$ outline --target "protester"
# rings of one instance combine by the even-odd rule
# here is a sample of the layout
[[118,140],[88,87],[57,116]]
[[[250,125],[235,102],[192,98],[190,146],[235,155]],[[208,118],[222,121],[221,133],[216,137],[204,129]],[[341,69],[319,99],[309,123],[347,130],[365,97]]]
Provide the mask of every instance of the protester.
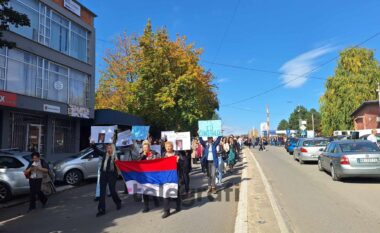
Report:
[[[139,160],[153,160],[159,158],[159,156],[157,152],[151,150],[149,140],[148,142],[147,140],[142,143],[142,152],[141,152]],[[150,211],[149,204],[150,195],[144,194],[143,195],[144,208],[142,212],[145,213],[149,212]],[[154,204],[157,208],[159,205],[159,201],[157,197],[158,196],[152,196],[154,203]]]
[[218,166],[218,159],[216,149],[220,142],[222,138],[222,137],[219,136],[215,142],[212,137],[208,137],[208,139],[207,143],[203,141],[202,137],[199,138],[200,142],[204,148],[204,152],[203,154],[202,161],[207,165],[208,187],[207,193],[208,192],[209,193],[213,192],[216,193],[215,184],[215,179],[216,169]]
[[183,163],[181,161],[180,155],[173,150],[173,143],[169,141],[165,142],[165,151],[166,151],[163,155],[164,158],[175,156],[177,157],[177,164],[178,184],[178,189],[177,198],[169,198],[164,198],[164,213],[161,218],[166,218],[171,215],[170,210],[170,203],[171,199],[173,199],[176,203],[176,212],[182,211],[181,210],[181,200],[179,191],[181,182],[180,183],[181,177],[181,169],[183,169]]
[[235,146],[236,148],[234,139],[231,136],[228,140],[228,158],[227,163],[229,167],[229,170],[227,170],[231,173],[234,166],[236,162],[236,149],[234,148]]
[[98,207],[98,213],[95,215],[98,217],[106,214],[106,209],[106,189],[108,184],[109,186],[110,192],[113,200],[116,205],[116,209],[119,210],[121,207],[121,201],[116,191],[116,183],[118,176],[118,171],[115,162],[118,159],[116,153],[116,149],[114,144],[108,144],[106,148],[106,153],[98,148],[92,143],[92,147],[97,154],[102,157],[101,169],[100,176],[100,197]]
[[192,149],[191,156],[193,165],[194,164],[196,164],[198,158],[197,157],[197,150],[199,146],[199,143],[197,139],[195,137],[192,141]]
[[28,212],[29,212],[35,209],[36,209],[36,196],[37,194],[44,208],[46,204],[48,199],[47,198],[41,190],[42,183],[43,177],[44,174],[48,173],[49,169],[48,165],[44,160],[40,158],[40,154],[38,152],[34,152],[31,154],[32,160],[29,164],[27,168],[24,172],[25,175],[28,179],[29,177],[30,195],[29,207]]
[[259,141],[259,151],[265,151],[266,150],[265,147],[264,139],[262,137]]
[[221,141],[219,145],[217,147],[218,164],[217,168],[218,176],[217,175],[218,179],[217,185],[219,186],[222,186],[222,180],[224,171],[224,167],[223,154],[224,154],[223,141]]

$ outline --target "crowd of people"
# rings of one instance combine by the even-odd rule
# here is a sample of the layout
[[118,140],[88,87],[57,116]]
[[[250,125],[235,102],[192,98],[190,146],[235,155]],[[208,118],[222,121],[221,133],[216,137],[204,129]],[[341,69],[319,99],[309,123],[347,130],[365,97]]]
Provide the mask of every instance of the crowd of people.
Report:
[[[152,199],[156,208],[163,202],[163,218],[170,216],[170,205],[171,201],[176,203],[176,212],[181,211],[181,199],[191,196],[190,187],[190,173],[194,164],[200,163],[202,171],[208,178],[208,194],[217,192],[217,186],[222,187],[224,177],[229,173],[233,173],[234,165],[240,160],[239,155],[243,145],[243,139],[240,137],[235,137],[232,135],[228,137],[210,137],[205,140],[201,137],[197,137],[192,140],[191,150],[187,151],[175,151],[173,143],[164,139],[160,141],[154,140],[150,137],[141,143],[134,141],[132,145],[118,148],[112,143],[99,145],[91,141],[91,146],[96,154],[100,157],[98,168],[98,177],[95,194],[95,201],[98,201],[98,211],[96,215],[98,217],[106,214],[106,195],[111,196],[117,210],[122,209],[122,202],[116,189],[116,183],[120,173],[116,164],[116,160],[127,161],[133,161],[152,160],[160,158],[165,158],[173,156],[177,157],[178,194],[177,198],[161,198],[154,196],[143,194],[141,199],[137,198],[135,199],[143,202],[142,212],[146,213],[150,211],[150,203]],[[45,161],[41,159],[39,154],[36,152],[32,154],[32,161],[25,172],[29,179],[31,189],[29,210],[35,209],[36,203],[36,197],[37,195],[44,206],[47,201],[47,197],[41,192],[41,185],[42,175],[48,172],[48,168]],[[159,152],[152,150],[152,145],[161,145]],[[124,192],[128,193],[126,186]]]

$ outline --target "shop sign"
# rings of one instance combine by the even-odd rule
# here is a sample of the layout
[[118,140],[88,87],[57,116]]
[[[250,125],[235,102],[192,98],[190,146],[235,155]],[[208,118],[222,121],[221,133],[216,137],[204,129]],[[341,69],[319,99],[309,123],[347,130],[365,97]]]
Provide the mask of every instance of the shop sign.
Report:
[[17,96],[16,94],[0,91],[0,105],[4,106],[15,107],[16,107],[17,101]]
[[56,113],[61,113],[61,110],[59,106],[50,105],[46,104],[44,104],[43,107],[43,111],[47,112]]
[[90,113],[89,108],[81,107],[74,105],[69,105],[68,111],[68,115],[74,117],[84,118],[89,119],[90,117]]
[[72,12],[77,15],[80,16],[81,9],[80,5],[76,3],[72,0],[64,0],[64,7]]

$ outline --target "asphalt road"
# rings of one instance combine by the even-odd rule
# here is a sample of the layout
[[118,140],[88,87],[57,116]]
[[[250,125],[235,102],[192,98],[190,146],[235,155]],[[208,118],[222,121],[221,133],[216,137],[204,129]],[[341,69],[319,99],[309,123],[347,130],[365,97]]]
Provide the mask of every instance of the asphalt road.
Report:
[[[111,198],[107,198],[107,215],[98,218],[94,217],[97,211],[97,203],[93,201],[95,189],[95,184],[91,184],[69,190],[52,196],[49,200],[48,206],[44,209],[39,209],[26,215],[27,204],[1,209],[0,214],[0,233],[12,233],[29,232],[27,233],[68,232],[92,233],[101,232],[119,232],[123,233],[144,232],[186,233],[203,232],[233,232],[235,222],[241,178],[241,170],[245,164],[239,163],[236,168],[234,173],[226,177],[224,185],[216,195],[207,196],[207,179],[197,166],[191,174],[191,185],[194,195],[183,201],[183,210],[165,219],[161,218],[163,206],[155,208],[151,202],[151,211],[145,214],[141,213],[143,203],[135,201],[133,197],[124,194],[120,194],[123,201],[123,207],[118,212]],[[123,183],[120,179],[118,183],[118,190],[123,190]]]
[[256,149],[251,150],[264,172],[273,190],[274,195],[279,205],[281,213],[291,231],[308,233],[319,232],[343,233],[380,232],[380,179],[350,179],[343,182],[334,182],[328,173],[318,171],[317,164],[309,164],[301,165],[297,162],[287,153],[283,147],[268,147],[268,151],[260,152]]

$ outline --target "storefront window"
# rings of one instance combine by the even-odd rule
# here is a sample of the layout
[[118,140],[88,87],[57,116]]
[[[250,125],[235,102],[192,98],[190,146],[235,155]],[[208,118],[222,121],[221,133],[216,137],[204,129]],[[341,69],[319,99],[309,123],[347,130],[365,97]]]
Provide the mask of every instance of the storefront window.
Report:
[[74,124],[69,120],[63,120],[55,119],[53,122],[54,135],[53,139],[54,143],[53,149],[53,153],[70,153],[74,152],[74,132],[75,134],[74,128]]

